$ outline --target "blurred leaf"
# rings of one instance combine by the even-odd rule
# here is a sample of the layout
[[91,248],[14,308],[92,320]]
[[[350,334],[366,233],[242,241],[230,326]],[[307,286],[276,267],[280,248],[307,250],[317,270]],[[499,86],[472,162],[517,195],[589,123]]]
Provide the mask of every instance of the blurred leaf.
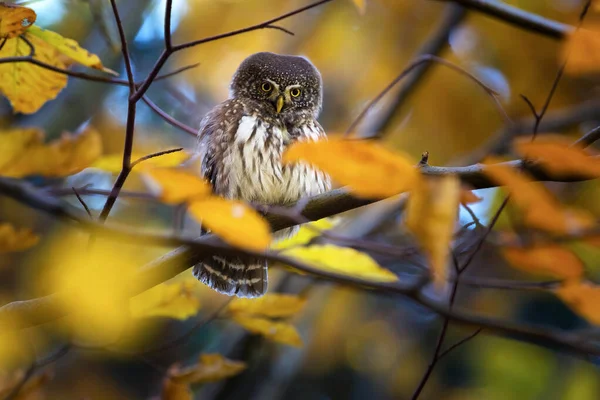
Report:
[[398,277],[390,271],[379,266],[369,255],[350,248],[340,247],[328,244],[326,245],[313,245],[306,247],[300,247],[288,249],[282,252],[284,255],[292,257],[309,264],[315,268],[329,272],[379,282],[393,282],[398,280]]
[[122,335],[130,322],[129,307],[129,300],[132,289],[133,277],[137,267],[144,264],[144,253],[132,246],[98,238],[89,243],[89,235],[81,233],[57,235],[47,254],[40,254],[47,275],[43,276],[41,281],[50,283],[49,291],[61,293],[57,299],[58,307],[69,315],[63,322],[64,326],[80,341],[98,346],[114,342]]
[[164,377],[161,395],[160,400],[193,400],[193,394],[188,384],[184,384],[176,382],[169,377]]
[[34,175],[41,175],[49,177],[60,177],[74,174],[88,167],[102,153],[102,144],[100,136],[94,128],[89,128],[77,136],[65,134],[59,139],[47,144],[43,142],[43,133],[34,129],[0,131],[0,140],[3,144],[0,150],[0,175],[18,178]]
[[233,313],[240,314],[247,314],[263,316],[274,318],[289,317],[301,311],[306,303],[306,299],[293,295],[274,293],[269,293],[259,298],[250,299],[246,298],[235,298],[228,304],[228,310]]
[[600,325],[600,287],[597,286],[590,283],[577,280],[571,280],[565,282],[561,287],[555,290],[556,295],[562,299],[567,304],[577,313],[593,324]]
[[103,66],[99,57],[80,47],[76,41],[66,38],[55,32],[42,29],[36,26],[31,26],[27,31],[27,37],[36,37],[48,45],[53,47],[61,54],[66,56],[75,62],[82,65],[118,76],[118,73]]
[[528,138],[522,138],[515,140],[514,145],[517,152],[525,158],[533,160],[539,161],[544,169],[553,174],[575,174],[591,178],[595,178],[600,177],[600,158],[596,157],[592,157],[593,153],[587,151],[582,146],[573,146],[570,139],[560,135],[542,135],[533,142]]
[[352,0],[353,3],[357,9],[360,15],[364,15],[366,11],[366,0]]
[[[44,385],[49,381],[50,377],[49,372],[43,372],[35,375],[26,381],[19,391],[17,395],[10,398],[14,400],[42,400],[46,398],[42,391]],[[10,375],[6,373],[0,373],[0,398],[5,399],[13,389],[23,378],[25,371],[20,370]]]
[[197,364],[184,368],[180,368],[176,365],[169,368],[169,375],[172,380],[178,383],[189,384],[194,384],[214,382],[234,376],[246,369],[246,364],[243,362],[230,360],[219,354],[200,354]]
[[268,248],[271,241],[271,236],[269,224],[261,215],[244,203],[239,201],[229,200],[213,196],[203,200],[192,201],[189,205],[188,209],[192,217],[204,227],[220,237],[226,242],[233,246],[256,251],[262,251]]
[[422,181],[412,190],[408,200],[406,222],[407,226],[418,240],[428,257],[430,263],[434,283],[439,290],[446,284],[448,260],[450,253],[450,243],[452,239],[457,218],[460,196],[460,181],[454,174],[442,177],[428,178]]
[[22,251],[34,246],[39,242],[39,237],[29,229],[26,228],[17,230],[14,226],[8,223],[0,223],[0,253],[13,252]]
[[177,204],[196,200],[210,195],[212,191],[210,184],[195,174],[183,170],[162,168],[147,170],[144,174],[152,180],[158,188],[157,191],[162,201],[169,204]]
[[320,236],[321,231],[329,230],[335,226],[332,218],[325,218],[320,220],[314,221],[301,225],[298,231],[295,235],[272,244],[271,248],[276,249],[284,249],[296,246],[306,245],[314,238]]
[[538,245],[534,247],[521,248],[513,247],[507,247],[502,249],[502,254],[512,266],[529,273],[549,275],[563,279],[576,279],[581,278],[584,272],[584,267],[582,262],[573,252],[566,248],[553,244],[546,245]]
[[[133,170],[135,172],[143,172],[153,168],[159,167],[166,168],[179,166],[189,158],[190,154],[184,151],[180,151],[163,155],[146,160],[136,166]],[[117,174],[121,171],[123,162],[123,154],[110,154],[108,155],[104,155],[99,158],[93,163],[92,167],[98,168],[111,173]],[[146,154],[135,153],[131,156],[132,160],[136,160],[144,156]]]
[[243,327],[250,332],[264,336],[269,339],[279,343],[290,345],[296,347],[302,347],[303,343],[301,338],[295,327],[289,323],[273,321],[265,318],[253,317],[243,316],[245,315],[233,314],[232,320]]
[[568,35],[567,39],[564,43],[562,49],[562,59],[568,59],[565,70],[568,73],[577,75],[597,72],[600,68],[600,32],[584,29],[579,29]]
[[484,198],[479,197],[471,190],[461,188],[460,193],[460,203],[465,205],[477,203],[481,202]]
[[484,169],[484,173],[497,183],[506,187],[515,202],[524,213],[525,223],[533,227],[558,234],[564,234],[576,232],[594,226],[594,219],[592,215],[583,210],[573,210],[564,208],[558,201],[541,183],[531,180],[525,173],[519,172],[508,166],[497,164],[498,160],[489,158]]
[[193,289],[198,286],[198,280],[191,278],[171,284],[162,283],[130,299],[130,308],[131,316],[135,318],[160,317],[165,317],[184,320],[197,314],[200,308],[200,301]]
[[553,357],[552,352],[538,346],[509,339],[481,335],[471,344],[477,347],[473,352],[476,367],[475,371],[476,377],[473,378],[484,391],[472,399],[499,400],[526,400],[547,398],[548,386],[551,379],[555,378],[557,358]]
[[32,9],[12,4],[8,4],[4,2],[0,2],[0,39],[5,38],[13,38],[18,36],[23,33],[26,29],[36,21],[36,14]]
[[313,142],[296,142],[287,148],[282,157],[283,163],[290,163],[301,161],[311,164],[327,173],[340,184],[347,185],[353,194],[367,198],[382,198],[389,197],[413,188],[420,176],[416,168],[407,156],[391,152],[379,144],[372,141],[332,139]]

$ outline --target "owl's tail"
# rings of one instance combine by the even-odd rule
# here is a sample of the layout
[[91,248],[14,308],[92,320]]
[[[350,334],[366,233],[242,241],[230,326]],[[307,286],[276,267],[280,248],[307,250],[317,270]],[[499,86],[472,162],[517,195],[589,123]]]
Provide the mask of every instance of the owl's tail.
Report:
[[222,257],[214,256],[194,266],[193,271],[194,276],[200,281],[218,292],[231,296],[246,297],[250,298],[259,297],[265,294],[267,290],[267,266],[266,261],[256,260],[244,260],[234,257]]

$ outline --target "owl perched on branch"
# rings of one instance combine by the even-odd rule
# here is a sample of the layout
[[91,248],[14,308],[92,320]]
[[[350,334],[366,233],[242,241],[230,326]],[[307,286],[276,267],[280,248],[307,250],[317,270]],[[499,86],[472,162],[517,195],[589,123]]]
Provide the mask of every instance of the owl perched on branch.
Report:
[[[331,185],[327,175],[304,164],[282,165],[281,156],[285,148],[295,141],[316,140],[327,136],[317,120],[322,104],[322,80],[319,72],[307,58],[262,52],[253,55],[244,60],[235,73],[230,86],[230,98],[212,109],[203,120],[199,135],[202,164],[202,174],[211,184],[215,193],[227,198],[272,205],[284,205],[292,203],[303,197],[315,195],[329,190]],[[265,261],[215,256],[195,266],[192,272],[199,280],[221,293],[243,297],[260,297],[267,291],[267,266]],[[278,239],[291,235],[295,230],[289,229],[276,235]]]

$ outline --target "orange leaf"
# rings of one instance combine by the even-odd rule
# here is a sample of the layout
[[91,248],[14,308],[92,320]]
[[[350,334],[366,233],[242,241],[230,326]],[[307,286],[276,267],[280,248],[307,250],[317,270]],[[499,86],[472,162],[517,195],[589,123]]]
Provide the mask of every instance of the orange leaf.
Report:
[[484,169],[484,173],[497,183],[505,186],[510,193],[514,202],[524,213],[525,222],[532,227],[558,234],[564,234],[576,232],[594,226],[594,217],[582,210],[572,210],[564,208],[541,183],[533,181],[525,174],[505,165],[498,164],[498,160],[490,158]]
[[514,141],[514,145],[517,152],[526,158],[536,160],[549,172],[555,174],[577,174],[592,178],[600,177],[600,158],[592,157],[593,153],[586,151],[582,146],[572,146],[571,140],[561,135],[544,135],[532,142],[527,138],[520,138]]
[[219,354],[201,354],[196,364],[182,369],[175,365],[169,369],[169,375],[172,380],[180,384],[192,384],[214,382],[234,376],[246,369],[246,364],[243,362],[230,360]]
[[271,239],[270,227],[266,220],[252,208],[240,201],[230,200],[212,196],[206,199],[194,201],[190,203],[188,209],[192,217],[198,221],[203,226],[211,231],[233,246],[258,251],[264,251],[270,245]]
[[519,269],[530,273],[543,274],[548,274],[554,277],[565,279],[580,279],[584,272],[584,266],[582,261],[572,252],[566,248],[551,244],[546,245],[538,245],[534,247],[524,248],[508,247],[502,249],[503,255],[511,265]]
[[568,59],[565,70],[568,73],[576,75],[597,72],[600,68],[600,32],[584,29],[579,29],[569,35],[562,48],[562,59]]
[[460,190],[460,181],[456,176],[451,175],[442,177],[429,178],[423,181],[411,192],[407,207],[406,225],[416,237],[429,258],[434,281],[437,288],[441,288],[446,283],[448,258],[450,253],[450,243],[452,239],[459,206]]
[[8,223],[0,223],[0,253],[22,251],[36,245],[39,241],[39,237],[36,235],[29,229],[22,229],[18,230],[14,228],[14,226]]
[[571,280],[566,282],[559,288],[555,290],[555,293],[576,312],[593,324],[600,325],[600,287],[594,285],[588,282],[576,281]]
[[22,34],[30,26],[36,21],[36,14],[32,9],[12,4],[8,4],[4,2],[0,2],[0,39],[5,38],[14,38]]
[[290,146],[284,153],[282,159],[284,163],[303,161],[313,165],[327,173],[340,184],[347,185],[354,194],[367,198],[383,198],[392,196],[411,189],[420,176],[417,169],[407,156],[391,152],[377,143],[370,141],[332,139],[313,142],[297,142]]
[[212,190],[210,185],[204,180],[193,173],[177,169],[168,169],[154,169],[146,171],[146,175],[154,182],[158,193],[163,202],[171,204],[176,204],[196,200],[210,195]]
[[483,199],[474,194],[472,190],[461,188],[460,193],[460,203],[465,205],[477,203],[481,202]]
[[171,377],[164,377],[161,395],[160,400],[193,400],[193,394],[188,384],[179,383],[174,381]]

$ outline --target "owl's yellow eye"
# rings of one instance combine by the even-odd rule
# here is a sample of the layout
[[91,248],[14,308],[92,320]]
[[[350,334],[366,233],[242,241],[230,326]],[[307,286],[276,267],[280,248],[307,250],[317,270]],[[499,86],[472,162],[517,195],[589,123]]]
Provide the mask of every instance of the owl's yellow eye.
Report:
[[294,88],[290,90],[290,95],[295,98],[300,96],[301,92],[302,91],[298,88]]
[[266,82],[267,83],[263,83],[261,87],[264,92],[270,92],[273,88],[273,87],[270,83]]

